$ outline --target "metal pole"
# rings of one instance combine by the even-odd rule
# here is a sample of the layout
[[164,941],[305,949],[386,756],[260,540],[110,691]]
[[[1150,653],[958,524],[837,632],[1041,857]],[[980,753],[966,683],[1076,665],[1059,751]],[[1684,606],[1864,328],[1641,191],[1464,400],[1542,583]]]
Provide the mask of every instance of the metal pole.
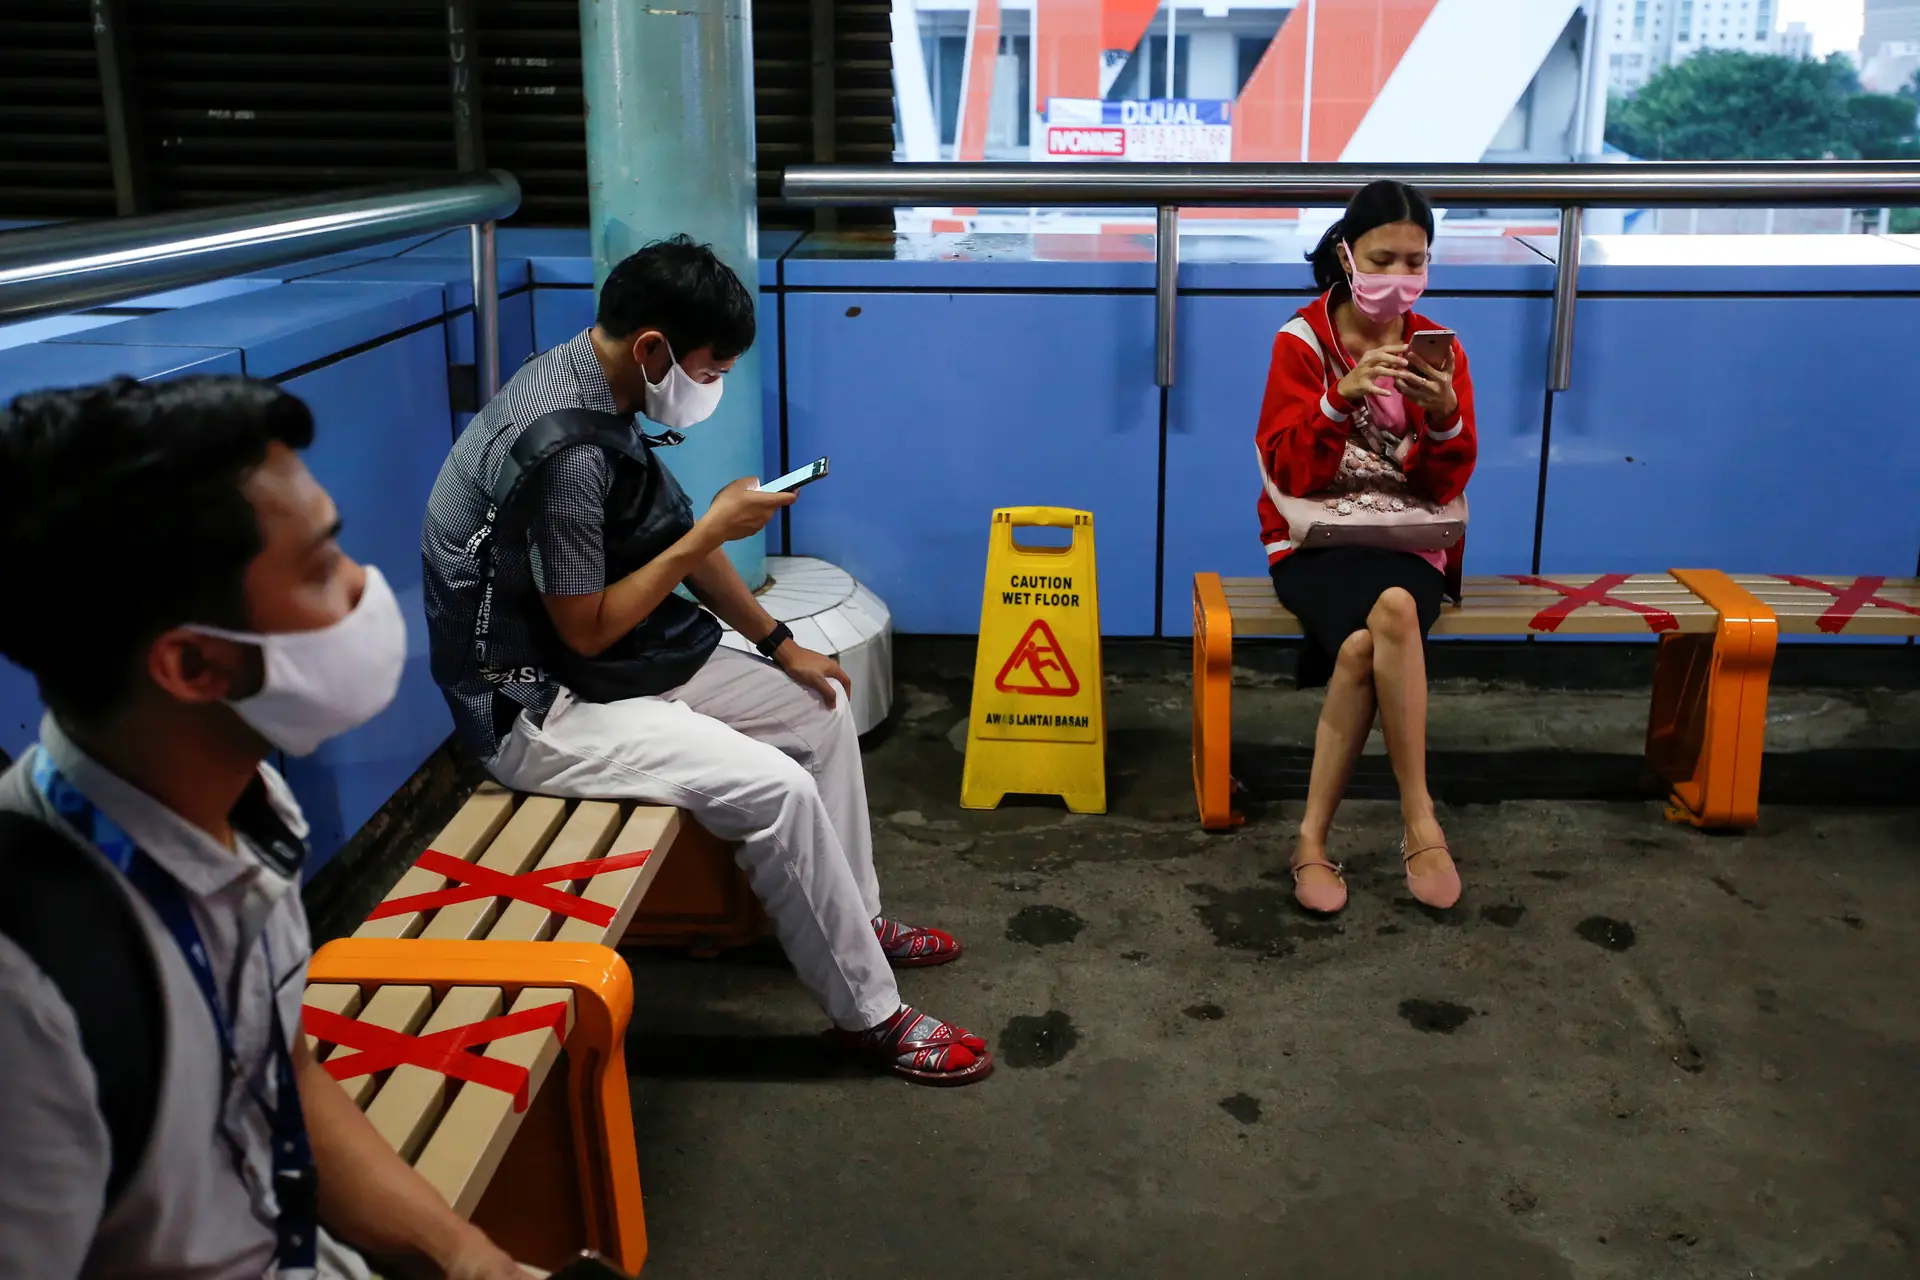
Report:
[[1155,298],[1156,385],[1164,388],[1173,386],[1175,378],[1175,308],[1178,267],[1178,207],[1164,206],[1157,210],[1155,250],[1156,283]]
[[1610,208],[1739,206],[1836,208],[1920,205],[1920,163],[1908,162],[1678,162],[1530,165],[1128,163],[1100,161],[1070,164],[986,163],[788,166],[782,192],[791,203],[886,206],[957,205],[996,208],[1060,205],[1144,209],[1161,206],[1340,207],[1366,182],[1387,177],[1416,185],[1437,205],[1520,208]]
[[1550,391],[1565,391],[1570,389],[1573,360],[1574,324],[1583,219],[1583,210],[1577,207],[1562,209],[1560,217],[1552,322],[1548,386]]
[[498,392],[500,385],[498,287],[495,224],[489,221],[471,225],[471,267],[474,301],[474,321],[475,367],[479,396],[482,403]]
[[125,217],[145,213],[148,202],[143,136],[137,128],[136,111],[131,101],[132,84],[123,0],[91,0],[91,17],[102,96],[102,107],[118,215]]
[[1310,134],[1313,99],[1317,6],[1316,0],[1305,0],[1306,10],[1306,27],[1304,43],[1300,145],[1300,162],[1304,164],[1310,162]]

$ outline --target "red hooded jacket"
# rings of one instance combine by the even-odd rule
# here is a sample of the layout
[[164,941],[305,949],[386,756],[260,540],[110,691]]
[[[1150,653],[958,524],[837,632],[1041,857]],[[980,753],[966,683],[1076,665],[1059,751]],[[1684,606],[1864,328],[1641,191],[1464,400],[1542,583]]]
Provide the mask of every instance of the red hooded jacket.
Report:
[[[1293,542],[1286,524],[1265,491],[1268,482],[1290,496],[1307,497],[1333,485],[1344,457],[1354,405],[1335,389],[1354,366],[1333,328],[1330,292],[1303,307],[1276,335],[1257,431],[1257,447],[1264,480],[1258,506],[1263,542],[1272,566],[1293,552]],[[1464,493],[1478,455],[1473,388],[1465,349],[1456,338],[1453,386],[1459,407],[1451,420],[1431,423],[1423,409],[1407,401],[1408,430],[1416,437],[1404,467],[1414,491],[1440,505]],[[1457,598],[1464,541],[1445,553],[1450,590]],[[1407,315],[1405,333],[1446,328],[1415,313]]]

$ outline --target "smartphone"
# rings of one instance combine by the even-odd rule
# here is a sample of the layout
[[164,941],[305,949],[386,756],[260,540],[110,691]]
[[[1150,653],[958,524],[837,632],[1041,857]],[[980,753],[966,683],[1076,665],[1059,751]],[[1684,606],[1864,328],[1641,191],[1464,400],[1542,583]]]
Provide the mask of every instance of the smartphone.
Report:
[[1409,341],[1411,355],[1418,357],[1427,367],[1436,370],[1444,370],[1450,362],[1455,333],[1449,329],[1419,331],[1413,335]]
[[828,458],[824,456],[804,466],[758,486],[758,492],[782,493],[794,490],[828,475],[829,467]]
[[613,1266],[609,1261],[597,1254],[583,1252],[574,1260],[550,1274],[549,1280],[635,1280],[631,1276]]

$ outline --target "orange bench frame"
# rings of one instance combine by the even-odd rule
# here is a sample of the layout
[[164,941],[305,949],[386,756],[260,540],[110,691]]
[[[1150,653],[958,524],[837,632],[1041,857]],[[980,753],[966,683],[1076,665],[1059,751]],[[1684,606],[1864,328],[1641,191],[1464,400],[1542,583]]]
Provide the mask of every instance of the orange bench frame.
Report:
[[341,939],[322,946],[309,963],[308,983],[353,985],[368,989],[397,985],[431,988],[437,1000],[457,986],[499,988],[510,1000],[524,989],[559,988],[573,995],[572,1025],[564,1044],[567,1071],[564,1080],[549,1077],[533,1098],[471,1218],[514,1258],[554,1267],[583,1248],[598,1251],[637,1275],[645,1264],[648,1248],[624,1045],[633,1005],[633,983],[626,963],[609,947],[584,943]]
[[[1745,829],[1757,823],[1759,782],[1771,665],[1777,647],[1778,621],[1768,605],[1718,570],[1670,570],[1671,575],[1719,616],[1715,631],[1705,634],[1669,634],[1660,638],[1646,744],[1646,761],[1669,788],[1668,818],[1703,828]],[[1231,773],[1231,689],[1233,621],[1221,574],[1195,574],[1193,620],[1193,777],[1201,827],[1210,830],[1232,829],[1244,820],[1233,806],[1234,783]]]

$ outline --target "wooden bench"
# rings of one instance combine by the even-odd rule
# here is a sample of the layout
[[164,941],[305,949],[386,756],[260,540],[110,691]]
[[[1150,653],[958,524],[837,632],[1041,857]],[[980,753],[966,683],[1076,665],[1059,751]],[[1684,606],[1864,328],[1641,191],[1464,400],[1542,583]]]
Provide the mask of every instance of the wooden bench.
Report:
[[756,938],[765,921],[725,845],[673,808],[523,796],[488,783],[478,789],[354,934],[319,950],[312,963],[305,1000],[311,1041],[339,1046],[320,1055],[379,1130],[451,1203],[522,1260],[554,1267],[580,1248],[595,1248],[637,1273],[646,1258],[646,1237],[623,1048],[632,1002],[631,976],[612,946],[640,941],[713,947]]
[[[1446,604],[1431,634],[1465,636],[1658,634],[1662,637],[1649,718],[1647,760],[1671,790],[1670,816],[1704,827],[1747,827],[1757,821],[1757,792],[1768,683],[1778,624],[1767,604],[1728,575],[1712,570],[1675,570],[1667,574],[1476,577],[1465,579],[1462,604]],[[1232,807],[1231,742],[1232,645],[1235,636],[1300,636],[1299,622],[1276,600],[1270,578],[1222,579],[1218,574],[1197,574],[1194,587],[1193,777],[1202,827],[1228,829],[1242,820]]]

